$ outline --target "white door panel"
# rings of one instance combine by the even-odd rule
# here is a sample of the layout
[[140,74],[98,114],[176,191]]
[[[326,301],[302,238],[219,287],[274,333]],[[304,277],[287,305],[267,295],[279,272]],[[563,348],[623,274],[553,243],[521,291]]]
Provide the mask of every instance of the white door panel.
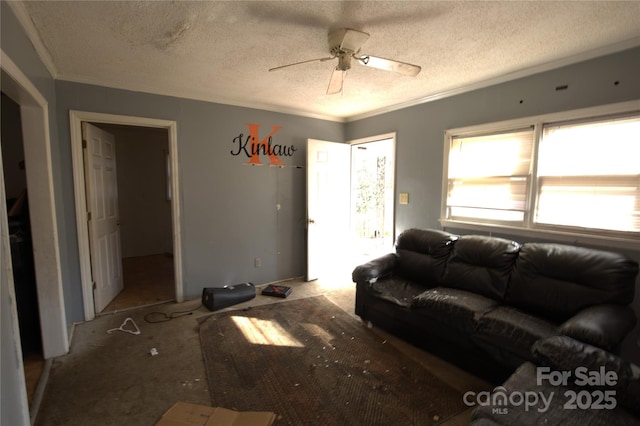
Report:
[[86,146],[85,160],[87,179],[87,199],[89,214],[89,237],[91,257],[91,266],[94,285],[94,303],[96,312],[102,311],[108,304],[123,288],[123,280],[122,271],[118,209],[115,143],[114,136],[88,123],[83,123],[83,139],[87,141]]
[[350,148],[348,144],[339,143],[309,139],[307,146],[307,272],[306,277],[307,281],[318,279],[323,271],[330,267],[332,259],[337,261],[341,256],[340,250],[348,250],[350,215]]

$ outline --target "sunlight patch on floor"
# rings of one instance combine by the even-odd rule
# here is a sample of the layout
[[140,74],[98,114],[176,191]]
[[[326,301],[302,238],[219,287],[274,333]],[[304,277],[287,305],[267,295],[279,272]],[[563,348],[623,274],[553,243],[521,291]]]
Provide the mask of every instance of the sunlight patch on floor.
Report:
[[304,345],[287,332],[277,323],[273,321],[262,320],[257,318],[251,318],[240,316],[232,316],[231,319],[243,334],[247,341],[253,344],[278,346],[297,347],[304,347]]

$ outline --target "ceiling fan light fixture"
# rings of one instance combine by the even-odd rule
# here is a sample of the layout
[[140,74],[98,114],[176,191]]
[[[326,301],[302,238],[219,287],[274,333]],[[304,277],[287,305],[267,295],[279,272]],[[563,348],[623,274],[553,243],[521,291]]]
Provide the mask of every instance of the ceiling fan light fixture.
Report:
[[344,71],[349,70],[351,67],[351,60],[352,56],[350,54],[346,53],[341,53],[339,56],[339,61],[337,66],[336,67],[337,70]]

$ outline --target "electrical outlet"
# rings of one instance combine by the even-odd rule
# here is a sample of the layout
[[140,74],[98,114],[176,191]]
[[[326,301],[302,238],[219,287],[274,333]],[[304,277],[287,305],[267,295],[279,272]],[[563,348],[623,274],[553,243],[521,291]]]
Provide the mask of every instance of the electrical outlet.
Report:
[[254,266],[257,268],[262,266],[262,259],[260,257],[256,257],[254,260]]
[[399,195],[399,204],[400,204],[404,205],[409,204],[409,194],[404,192],[401,192]]

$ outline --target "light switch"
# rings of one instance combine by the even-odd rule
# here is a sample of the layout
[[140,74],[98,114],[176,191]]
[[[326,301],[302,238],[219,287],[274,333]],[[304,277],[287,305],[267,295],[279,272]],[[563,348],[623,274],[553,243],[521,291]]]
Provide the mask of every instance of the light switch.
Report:
[[404,205],[409,204],[409,194],[407,193],[400,193],[399,196],[399,203]]

